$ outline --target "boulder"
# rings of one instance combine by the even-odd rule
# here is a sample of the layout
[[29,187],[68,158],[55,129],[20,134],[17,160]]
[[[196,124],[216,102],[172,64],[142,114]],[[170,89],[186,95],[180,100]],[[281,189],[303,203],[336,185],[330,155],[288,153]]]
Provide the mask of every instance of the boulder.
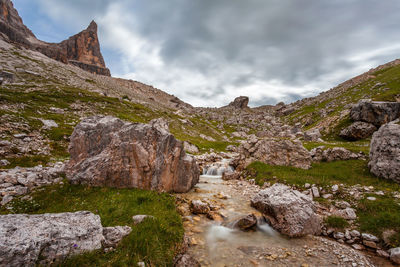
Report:
[[329,148],[325,149],[325,146],[318,146],[320,147],[313,148],[310,152],[312,159],[313,162],[318,162],[325,161],[329,162],[341,160],[349,160],[363,158],[363,155],[357,154],[354,153],[344,148],[340,147]]
[[400,183],[400,124],[390,123],[385,125],[384,125],[376,132],[373,135],[370,148],[370,155],[369,153],[370,160],[368,165],[370,169],[371,173],[379,177],[393,180]]
[[235,223],[235,227],[237,227],[242,230],[247,230],[252,228],[257,225],[257,218],[254,214],[250,214],[241,218]]
[[177,256],[174,263],[174,267],[199,267],[201,266],[199,262],[190,255],[188,254],[182,254]]
[[399,118],[400,114],[400,103],[396,102],[378,102],[367,100],[362,100],[352,107],[350,114],[352,120],[357,121],[361,121],[373,124],[377,127],[379,127],[384,124],[388,123]]
[[81,212],[52,214],[30,215],[20,214],[4,215],[0,216],[0,266],[34,266],[38,263],[41,265],[48,265],[56,261],[60,261],[64,259],[68,256],[82,253],[94,250],[100,249],[104,241],[103,230],[99,216],[86,211]]
[[310,130],[305,132],[304,135],[304,140],[306,141],[310,141],[315,142],[319,141],[322,136],[319,130],[320,129],[312,129]]
[[131,227],[127,226],[117,226],[115,227],[104,227],[103,230],[103,234],[105,241],[104,239],[103,246],[105,248],[116,248],[117,246],[123,238],[131,233],[132,229]]
[[232,107],[238,109],[243,109],[248,107],[249,99],[247,96],[241,96],[236,98],[235,97],[234,101],[229,104],[229,107]]
[[395,248],[391,249],[390,253],[390,257],[391,261],[396,262],[394,263],[400,264],[400,247]]
[[85,119],[76,126],[70,140],[69,150],[71,157],[65,169],[68,179],[75,184],[87,184],[93,186],[107,186],[121,188],[136,188],[168,192],[188,192],[199,180],[199,169],[195,160],[186,154],[183,148],[183,144],[163,128],[159,129],[152,125],[128,123],[113,117],[95,116]]
[[342,130],[339,135],[341,137],[344,139],[351,141],[355,141],[367,138],[371,136],[376,130],[377,132],[377,127],[374,125],[370,123],[358,121],[352,124],[348,127]]
[[192,154],[196,154],[200,152],[197,146],[193,144],[189,143],[191,142],[184,141],[184,147],[185,151]]
[[344,209],[335,211],[333,214],[337,216],[341,217],[347,220],[353,220],[357,219],[357,216],[355,210],[352,208],[349,207]]
[[222,180],[239,180],[240,178],[240,173],[232,171],[227,171],[222,174]]
[[271,187],[260,191],[251,201],[251,205],[265,215],[270,222],[272,227],[283,234],[287,235],[290,237],[298,237],[310,234],[313,235],[319,235],[321,232],[321,218],[316,213],[316,207],[313,201],[307,196],[282,184],[275,184]]
[[270,165],[289,166],[305,169],[309,169],[311,166],[311,156],[309,151],[305,149],[301,142],[297,140],[277,139],[266,139],[256,140],[251,139],[242,144],[238,149],[240,156],[234,160],[236,166],[238,171],[243,170],[249,164],[255,161],[259,161]]
[[206,213],[210,212],[210,208],[208,204],[199,200],[192,200],[190,204],[190,211],[194,214],[208,214]]

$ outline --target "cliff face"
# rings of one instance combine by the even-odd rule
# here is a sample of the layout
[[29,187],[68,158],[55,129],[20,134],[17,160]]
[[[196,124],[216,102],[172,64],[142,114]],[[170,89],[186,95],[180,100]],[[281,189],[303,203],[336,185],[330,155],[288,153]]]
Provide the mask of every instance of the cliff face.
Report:
[[111,76],[109,69],[106,67],[100,48],[97,32],[97,25],[93,20],[87,29],[58,44],[48,43],[38,40],[32,32],[24,25],[22,20],[17,11],[10,0],[0,0],[0,34],[8,41],[19,44],[29,49],[38,51],[49,57],[67,64],[71,64],[79,67],[89,72],[107,76]]

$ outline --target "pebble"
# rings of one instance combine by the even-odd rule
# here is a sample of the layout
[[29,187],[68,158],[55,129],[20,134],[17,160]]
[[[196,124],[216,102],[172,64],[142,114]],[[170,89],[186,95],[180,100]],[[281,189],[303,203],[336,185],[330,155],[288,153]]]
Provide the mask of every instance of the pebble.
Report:
[[374,201],[376,200],[376,197],[367,197],[367,200]]

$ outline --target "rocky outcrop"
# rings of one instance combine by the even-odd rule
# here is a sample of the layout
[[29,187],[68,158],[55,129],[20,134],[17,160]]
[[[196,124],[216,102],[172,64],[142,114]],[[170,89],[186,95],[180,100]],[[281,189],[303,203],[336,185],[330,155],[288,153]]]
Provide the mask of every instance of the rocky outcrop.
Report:
[[87,211],[80,211],[82,212],[51,214],[32,215],[20,214],[4,215],[0,216],[0,266],[22,266],[49,265],[57,261],[61,261],[69,256],[100,249],[103,243],[115,246],[124,236],[130,232],[130,227],[115,227],[103,228],[99,216]]
[[311,129],[313,130],[306,131],[304,134],[304,140],[306,141],[310,141],[315,142],[319,141],[322,136],[319,130],[320,129]]
[[283,234],[293,237],[298,237],[310,234],[313,235],[319,235],[321,232],[321,218],[316,213],[316,208],[312,200],[307,196],[282,184],[274,184],[273,186],[259,192],[251,201],[251,205],[265,215],[270,222],[271,226]]
[[107,186],[121,188],[137,188],[169,192],[188,192],[199,180],[199,170],[195,160],[186,154],[183,148],[183,144],[167,131],[145,124],[132,124],[113,117],[96,116],[85,119],[77,125],[70,139],[69,151],[71,158],[66,167],[67,178],[73,183],[95,186]]
[[374,134],[372,138],[370,152],[370,160],[368,165],[370,169],[371,173],[379,177],[393,180],[400,183],[400,125],[395,123],[390,123],[385,125],[384,125],[376,132]]
[[374,125],[370,123],[358,121],[352,124],[348,127],[342,130],[339,135],[341,137],[344,139],[351,141],[355,141],[367,138],[371,136],[376,130],[377,132],[377,127]]
[[400,103],[396,102],[378,102],[367,100],[362,100],[358,103],[352,107],[350,114],[352,120],[357,121],[361,121],[373,124],[377,127],[379,127],[384,124],[388,123],[400,117]]
[[362,154],[357,154],[350,151],[344,148],[340,147],[328,148],[326,150],[325,146],[320,146],[315,148],[310,151],[313,163],[314,162],[319,162],[324,161],[329,162],[343,160],[349,160],[365,158],[366,157]]
[[1,205],[5,205],[12,201],[14,197],[21,196],[25,195],[29,193],[34,189],[42,186],[49,185],[61,182],[64,178],[63,179],[64,171],[64,164],[61,162],[57,162],[51,167],[46,167],[38,166],[31,168],[17,168],[5,170],[0,170],[0,194],[2,197]]
[[307,169],[311,167],[311,156],[309,151],[304,148],[301,142],[297,140],[263,139],[258,139],[254,136],[249,140],[240,146],[238,150],[240,155],[233,163],[239,171],[244,169],[249,164],[255,161],[260,161],[266,164],[284,166],[291,166],[299,168]]
[[100,46],[97,33],[97,25],[93,20],[87,29],[58,44],[48,43],[38,40],[32,32],[24,24],[17,11],[10,0],[0,0],[0,33],[9,41],[23,46],[29,49],[38,51],[51,58],[64,63],[74,65],[89,72],[107,76],[111,76],[109,69],[106,66],[100,50]]
[[248,107],[249,99],[247,96],[241,96],[236,98],[235,97],[234,101],[229,104],[228,107],[232,107],[238,109],[243,109]]

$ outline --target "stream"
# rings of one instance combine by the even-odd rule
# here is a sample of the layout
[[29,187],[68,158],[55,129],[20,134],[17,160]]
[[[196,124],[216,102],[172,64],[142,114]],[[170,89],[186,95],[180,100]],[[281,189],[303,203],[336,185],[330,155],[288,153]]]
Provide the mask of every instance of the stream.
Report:
[[[211,220],[204,215],[195,215],[188,213],[183,217],[185,232],[190,244],[188,252],[203,266],[304,266],[392,266],[388,261],[371,255],[365,255],[347,246],[326,238],[313,236],[290,239],[281,235],[273,229],[262,219],[262,215],[250,206],[250,197],[260,189],[256,186],[250,184],[246,181],[225,181],[220,178],[224,170],[229,170],[228,161],[224,161],[216,165],[209,167],[200,178],[199,182],[191,192],[179,195],[188,201],[195,200],[201,200],[211,204],[224,218],[220,220]],[[259,217],[256,229],[248,231],[233,228],[234,223],[237,219],[252,213]]]

